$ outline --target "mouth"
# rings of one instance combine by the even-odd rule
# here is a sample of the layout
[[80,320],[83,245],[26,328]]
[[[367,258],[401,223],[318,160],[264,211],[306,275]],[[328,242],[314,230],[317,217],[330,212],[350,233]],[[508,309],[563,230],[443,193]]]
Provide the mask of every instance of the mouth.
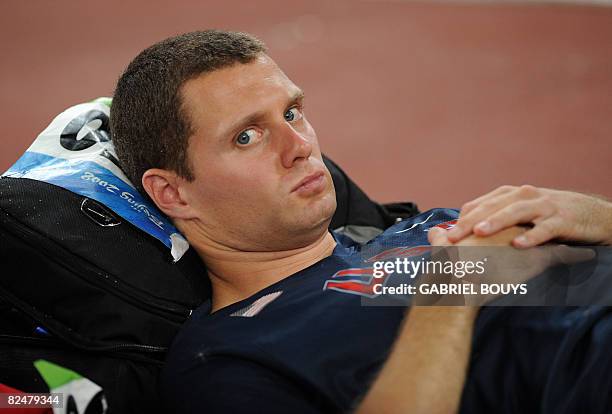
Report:
[[291,193],[296,192],[305,192],[310,193],[319,190],[319,188],[323,186],[324,182],[324,172],[320,171],[308,176],[301,180],[291,191]]

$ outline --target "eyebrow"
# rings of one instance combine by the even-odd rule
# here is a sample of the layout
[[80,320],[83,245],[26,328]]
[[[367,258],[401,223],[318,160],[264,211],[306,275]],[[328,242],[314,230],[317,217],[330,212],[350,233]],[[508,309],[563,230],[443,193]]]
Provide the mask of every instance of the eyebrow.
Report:
[[[222,139],[233,133],[233,132],[241,129],[251,124],[256,123],[262,119],[266,116],[266,111],[258,111],[248,115],[236,122],[231,125],[222,135]],[[293,105],[303,100],[305,95],[303,91],[298,88],[292,94],[289,98],[287,102],[287,106]]]

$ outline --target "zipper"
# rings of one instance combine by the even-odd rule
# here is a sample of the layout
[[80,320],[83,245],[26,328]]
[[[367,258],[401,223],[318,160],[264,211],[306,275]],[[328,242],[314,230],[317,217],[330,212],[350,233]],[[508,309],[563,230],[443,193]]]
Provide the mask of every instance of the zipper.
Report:
[[[191,315],[192,311],[189,307],[166,303],[155,302],[155,303],[134,288],[121,282],[113,276],[88,263],[84,260],[68,253],[64,247],[60,245],[58,249],[52,251],[45,244],[49,242],[56,244],[58,243],[53,240],[45,238],[4,211],[4,216],[15,223],[11,227],[12,231],[17,233],[27,239],[36,238],[41,239],[45,242],[38,244],[39,250],[49,259],[68,269],[78,277],[101,288],[110,293],[125,299],[133,299],[142,307],[155,313],[163,312],[161,313],[176,315],[173,319],[182,322]],[[76,259],[82,263],[82,268],[77,268],[72,264]],[[175,318],[179,315],[181,318]]]
[[29,337],[18,335],[12,335],[0,334],[0,337],[8,337],[24,339],[33,341],[64,342],[69,344],[79,349],[87,351],[104,351],[108,352],[117,351],[136,351],[150,353],[166,353],[169,347],[128,343],[117,343],[105,344],[101,342],[89,340],[84,340],[81,336],[70,329],[62,329],[55,326],[58,322],[46,315],[42,314],[33,308],[4,290],[0,287],[0,297],[20,311],[32,320],[37,325],[43,325],[44,329],[49,332],[51,338],[37,337]]
[[[157,358],[140,355],[142,353],[154,353],[165,354],[168,348],[158,347],[151,347],[143,345],[131,344],[121,344],[103,347],[88,347],[76,346],[71,343],[69,347],[89,352],[95,352],[110,353],[114,352],[123,356],[130,357],[130,359],[136,359],[156,363],[162,365],[163,361]],[[54,347],[59,349],[66,350],[66,344],[53,337],[46,338],[40,337],[31,337],[19,335],[0,334],[0,343],[32,345],[43,346],[47,348]],[[130,352],[128,351],[138,351],[138,353]]]

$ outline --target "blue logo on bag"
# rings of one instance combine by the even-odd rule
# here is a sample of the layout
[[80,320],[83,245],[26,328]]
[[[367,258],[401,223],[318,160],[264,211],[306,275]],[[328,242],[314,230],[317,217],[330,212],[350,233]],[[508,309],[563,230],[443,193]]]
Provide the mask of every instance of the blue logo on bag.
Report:
[[109,126],[109,106],[101,102],[92,102],[71,107],[57,116],[39,136],[23,155],[3,176],[38,180],[59,186],[75,193],[98,201],[132,224],[161,241],[169,248],[175,261],[179,260],[189,246],[186,240],[163,214],[137,191],[121,170],[111,140]]

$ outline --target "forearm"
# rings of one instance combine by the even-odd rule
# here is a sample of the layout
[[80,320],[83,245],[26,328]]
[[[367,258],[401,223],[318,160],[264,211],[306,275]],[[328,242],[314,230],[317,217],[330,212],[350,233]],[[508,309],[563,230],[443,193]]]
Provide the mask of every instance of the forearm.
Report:
[[381,413],[403,413],[446,414],[456,412],[459,405],[469,359],[474,321],[479,309],[475,307],[412,307],[386,363],[356,412],[360,414]]
[[[456,412],[459,406],[466,375],[471,348],[471,342],[474,322],[479,311],[479,307],[432,307],[424,307],[412,306],[400,330],[391,353],[377,378],[356,411],[359,414],[381,413],[448,414]],[[461,241],[458,245],[469,246],[509,246],[512,239],[525,230],[517,227],[511,227],[489,237],[483,238],[472,235]],[[440,246],[449,245],[445,232],[433,228],[428,235],[431,245]]]

